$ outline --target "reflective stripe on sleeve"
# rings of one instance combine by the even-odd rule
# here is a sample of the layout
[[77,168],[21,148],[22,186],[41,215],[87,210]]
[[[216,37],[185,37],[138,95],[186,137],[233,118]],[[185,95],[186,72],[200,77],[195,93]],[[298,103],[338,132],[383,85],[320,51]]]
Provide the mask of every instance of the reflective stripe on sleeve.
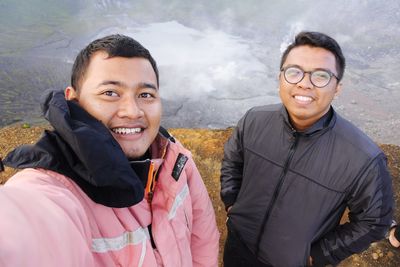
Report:
[[138,267],[142,267],[143,265],[146,252],[146,244],[145,240],[143,240],[142,245],[142,250],[140,258],[139,257],[139,262]]
[[132,232],[126,232],[119,236],[112,238],[96,238],[92,239],[92,252],[103,253],[110,251],[115,251],[120,250],[129,245],[136,245],[141,243],[145,243],[148,238],[149,240],[149,233],[147,228],[139,228]]
[[174,202],[168,215],[168,220],[170,220],[172,219],[176,216],[176,212],[179,206],[180,207],[182,205],[185,199],[189,193],[189,189],[187,183],[182,189],[176,196]]

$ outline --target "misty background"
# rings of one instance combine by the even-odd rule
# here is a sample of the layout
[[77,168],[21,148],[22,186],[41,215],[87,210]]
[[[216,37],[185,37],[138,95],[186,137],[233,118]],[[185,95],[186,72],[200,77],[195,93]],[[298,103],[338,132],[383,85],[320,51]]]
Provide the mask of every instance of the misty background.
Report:
[[321,31],[335,38],[341,46],[347,61],[342,93],[334,103],[336,110],[363,130],[377,142],[400,144],[400,111],[398,103],[400,99],[400,1],[344,0],[332,1],[328,0],[312,1],[233,0],[195,1],[176,0],[166,1],[159,0],[135,1],[114,0],[24,1],[0,0],[0,126],[23,122],[34,123],[43,121],[38,102],[43,91],[49,88],[64,89],[69,83],[71,67],[77,53],[91,41],[109,34],[119,33],[131,36],[148,48],[159,65],[160,75],[160,90],[164,106],[163,125],[167,127],[206,128],[223,128],[234,126],[239,118],[252,106],[279,103],[277,80],[281,53],[291,41],[295,34],[302,30]]

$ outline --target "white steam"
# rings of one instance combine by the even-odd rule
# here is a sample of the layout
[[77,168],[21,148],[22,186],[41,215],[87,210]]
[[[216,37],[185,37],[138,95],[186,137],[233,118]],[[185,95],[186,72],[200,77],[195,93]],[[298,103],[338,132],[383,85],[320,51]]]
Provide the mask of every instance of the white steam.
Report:
[[[156,60],[160,69],[161,93],[164,99],[172,99],[177,96],[190,99],[203,98],[211,95],[218,98],[247,96],[253,92],[246,92],[248,88],[241,86],[249,82],[253,83],[256,81],[266,79],[266,66],[255,57],[252,51],[252,43],[237,36],[233,36],[221,31],[210,29],[201,31],[187,27],[175,21],[160,23],[155,23],[135,28],[127,28],[125,33],[142,43],[151,53]],[[112,29],[107,29],[107,33],[111,33]],[[98,35],[103,36],[105,32]]]

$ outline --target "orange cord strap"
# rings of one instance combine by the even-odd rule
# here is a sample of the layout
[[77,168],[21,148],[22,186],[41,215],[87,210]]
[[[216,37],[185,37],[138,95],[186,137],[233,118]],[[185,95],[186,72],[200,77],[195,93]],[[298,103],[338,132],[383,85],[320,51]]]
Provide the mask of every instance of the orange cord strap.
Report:
[[152,192],[154,188],[155,179],[154,170],[154,162],[151,161],[150,164],[148,174],[147,182],[145,190],[145,194],[146,196],[150,193],[148,192]]

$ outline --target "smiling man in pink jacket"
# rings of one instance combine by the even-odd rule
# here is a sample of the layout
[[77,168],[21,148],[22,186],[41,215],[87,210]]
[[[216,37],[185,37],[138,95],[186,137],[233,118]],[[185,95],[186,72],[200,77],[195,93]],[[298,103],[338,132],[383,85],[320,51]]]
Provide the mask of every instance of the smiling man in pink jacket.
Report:
[[11,178],[0,190],[0,266],[163,266],[168,267],[217,266],[219,232],[216,226],[214,211],[206,189],[190,153],[160,125],[162,111],[157,65],[147,49],[131,38],[123,35],[112,35],[94,41],[78,54],[72,69],[71,85],[64,91],[48,91],[43,98],[42,107],[45,116],[55,130],[46,132],[35,145],[19,147],[6,156],[4,163],[9,166],[23,169]]

